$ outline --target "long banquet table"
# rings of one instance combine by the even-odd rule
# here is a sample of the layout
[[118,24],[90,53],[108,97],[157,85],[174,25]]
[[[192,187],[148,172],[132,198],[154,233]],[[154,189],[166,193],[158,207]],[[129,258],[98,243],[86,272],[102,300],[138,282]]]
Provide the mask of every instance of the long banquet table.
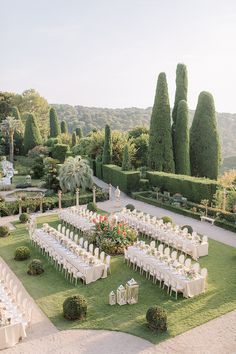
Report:
[[183,289],[183,296],[187,298],[196,296],[205,291],[205,286],[206,286],[204,277],[200,276],[199,274],[197,278],[189,279],[185,275],[178,273],[176,269],[172,268],[167,264],[154,256],[148,254],[143,250],[135,246],[130,246],[127,251],[129,256],[135,256],[142,261],[144,265],[149,265],[163,274],[168,274],[169,278],[175,280]]
[[11,347],[15,345],[22,339],[26,337],[25,327],[22,323],[18,322],[5,326],[1,327],[0,328],[0,350],[5,349]]
[[80,272],[85,276],[85,283],[88,284],[97,280],[101,278],[107,278],[107,272],[105,264],[97,260],[97,264],[88,265],[79,255],[76,255],[62,245],[50,235],[41,229],[36,229],[35,234],[41,238],[45,244],[52,248],[56,253],[65,259],[72,265]]

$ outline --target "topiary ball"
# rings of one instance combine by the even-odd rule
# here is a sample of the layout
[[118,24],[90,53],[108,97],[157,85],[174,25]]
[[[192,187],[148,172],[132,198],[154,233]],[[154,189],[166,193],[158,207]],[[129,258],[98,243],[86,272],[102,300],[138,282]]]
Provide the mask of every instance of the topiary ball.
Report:
[[131,211],[133,211],[135,208],[135,206],[131,204],[127,204],[126,206],[126,210],[127,209]]
[[159,307],[151,307],[147,310],[146,317],[146,318],[148,325],[149,328],[154,331],[166,331],[167,329],[167,314],[165,310],[163,308]]
[[29,220],[30,216],[26,213],[22,213],[19,217],[19,221],[22,223],[25,223]]
[[182,231],[184,228],[187,228],[189,234],[192,234],[193,230],[193,228],[189,225],[185,225],[181,227]]
[[30,250],[29,248],[25,246],[22,246],[17,248],[16,247],[14,259],[18,261],[26,260],[26,259],[30,258]]
[[27,273],[30,275],[38,275],[43,273],[44,272],[43,265],[41,261],[42,260],[37,259],[33,259],[31,263],[30,262],[29,267]]
[[98,211],[98,207],[97,207],[96,203],[90,202],[87,204],[87,210],[91,211],[96,212]]
[[82,320],[86,318],[87,312],[87,302],[85,298],[81,295],[78,295],[76,296],[69,297],[64,301],[63,306],[63,314],[66,319],[71,320]]
[[5,237],[9,236],[10,232],[10,230],[8,226],[0,226],[0,237]]
[[163,220],[164,224],[171,223],[172,223],[172,218],[168,216],[163,216],[161,219]]

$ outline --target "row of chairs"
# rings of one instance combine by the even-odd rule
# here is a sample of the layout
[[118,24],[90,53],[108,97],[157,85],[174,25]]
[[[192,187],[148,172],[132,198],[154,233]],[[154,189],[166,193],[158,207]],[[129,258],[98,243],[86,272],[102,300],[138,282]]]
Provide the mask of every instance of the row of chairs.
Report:
[[32,319],[32,314],[33,310],[31,305],[29,301],[26,297],[24,297],[22,292],[19,288],[12,276],[10,272],[8,272],[7,268],[1,262],[0,265],[0,283],[1,281],[3,288],[4,286],[4,292],[7,296],[13,307],[17,313],[17,316],[20,322],[27,327],[30,327]]

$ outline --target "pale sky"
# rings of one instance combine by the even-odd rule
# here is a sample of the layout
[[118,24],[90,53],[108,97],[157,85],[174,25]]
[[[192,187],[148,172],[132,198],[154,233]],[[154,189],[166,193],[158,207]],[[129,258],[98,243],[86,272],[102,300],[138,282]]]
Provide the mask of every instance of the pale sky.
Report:
[[80,105],[104,107],[147,107],[153,104],[157,76],[162,71],[166,72],[168,82],[171,106],[173,106],[175,85],[175,73],[177,62],[183,62],[188,66],[189,84],[188,102],[191,109],[195,110],[198,94],[205,89],[213,94],[217,111],[236,112],[236,0],[90,0],[0,0],[0,90],[21,93],[24,89],[34,88],[51,103],[66,103],[74,105]]

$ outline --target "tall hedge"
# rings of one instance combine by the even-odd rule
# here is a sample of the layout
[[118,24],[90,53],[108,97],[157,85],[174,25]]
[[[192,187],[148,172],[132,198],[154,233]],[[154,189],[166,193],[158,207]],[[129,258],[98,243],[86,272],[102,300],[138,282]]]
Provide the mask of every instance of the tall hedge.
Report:
[[61,162],[62,164],[65,160],[67,151],[68,151],[68,145],[64,144],[55,144],[52,149],[52,157],[57,160]]
[[61,133],[64,134],[68,133],[68,127],[66,121],[62,120],[64,121],[61,121]]
[[54,138],[58,136],[61,132],[60,125],[58,119],[57,114],[54,108],[50,108],[49,114],[50,128],[50,137]]
[[72,134],[72,139],[71,144],[73,148],[76,144],[77,142],[77,140],[76,134],[74,131]]
[[212,202],[213,197],[216,192],[216,188],[218,187],[218,183],[214,180],[203,178],[199,178],[183,175],[172,174],[160,172],[147,172],[147,177],[151,186],[160,188],[161,192],[167,191],[171,193],[171,194],[180,193],[190,201],[197,203],[200,203],[202,199],[207,199]]
[[14,149],[16,154],[20,154],[23,153],[23,148],[24,130],[24,125],[21,119],[21,117],[18,109],[15,105],[13,108],[12,106],[12,115],[15,119],[20,121],[21,123],[21,128],[18,130],[14,132]]
[[76,136],[80,138],[79,139],[83,137],[82,129],[79,127],[77,127],[76,130]]
[[105,164],[110,164],[112,160],[112,145],[111,130],[109,125],[106,125],[105,128],[105,136],[103,152],[102,159],[102,163]]
[[171,125],[170,108],[168,92],[166,77],[165,73],[160,73],[158,78],[155,98],[151,116],[150,129],[149,145],[148,156],[148,165],[151,170],[155,170],[169,172],[174,172],[174,165],[172,144],[171,129]]
[[140,175],[139,171],[122,171],[120,166],[114,165],[103,165],[103,179],[106,183],[110,183],[115,187],[119,186],[120,190],[128,194],[132,194],[130,193],[139,189]]
[[175,134],[177,117],[178,105],[181,100],[183,100],[187,101],[188,80],[187,68],[185,64],[180,63],[177,65],[176,72],[176,83],[175,100],[173,109],[172,114],[172,118],[173,122],[172,127],[172,136],[174,152],[174,160],[175,158],[175,145],[174,147],[175,141]]
[[217,127],[216,116],[213,96],[208,92],[202,92],[200,93],[190,132],[190,152],[191,174],[194,176],[206,177],[212,179],[217,179],[219,171],[220,162],[221,156],[221,149]]
[[175,131],[175,144],[174,142],[175,150],[175,172],[178,174],[190,175],[190,167],[189,144],[189,138],[188,115],[188,108],[186,100],[181,100],[178,105],[177,116]]
[[36,120],[34,115],[32,114],[28,114],[26,121],[25,127],[24,138],[24,147],[25,153],[34,148],[35,146],[43,144],[42,143],[42,139]]

